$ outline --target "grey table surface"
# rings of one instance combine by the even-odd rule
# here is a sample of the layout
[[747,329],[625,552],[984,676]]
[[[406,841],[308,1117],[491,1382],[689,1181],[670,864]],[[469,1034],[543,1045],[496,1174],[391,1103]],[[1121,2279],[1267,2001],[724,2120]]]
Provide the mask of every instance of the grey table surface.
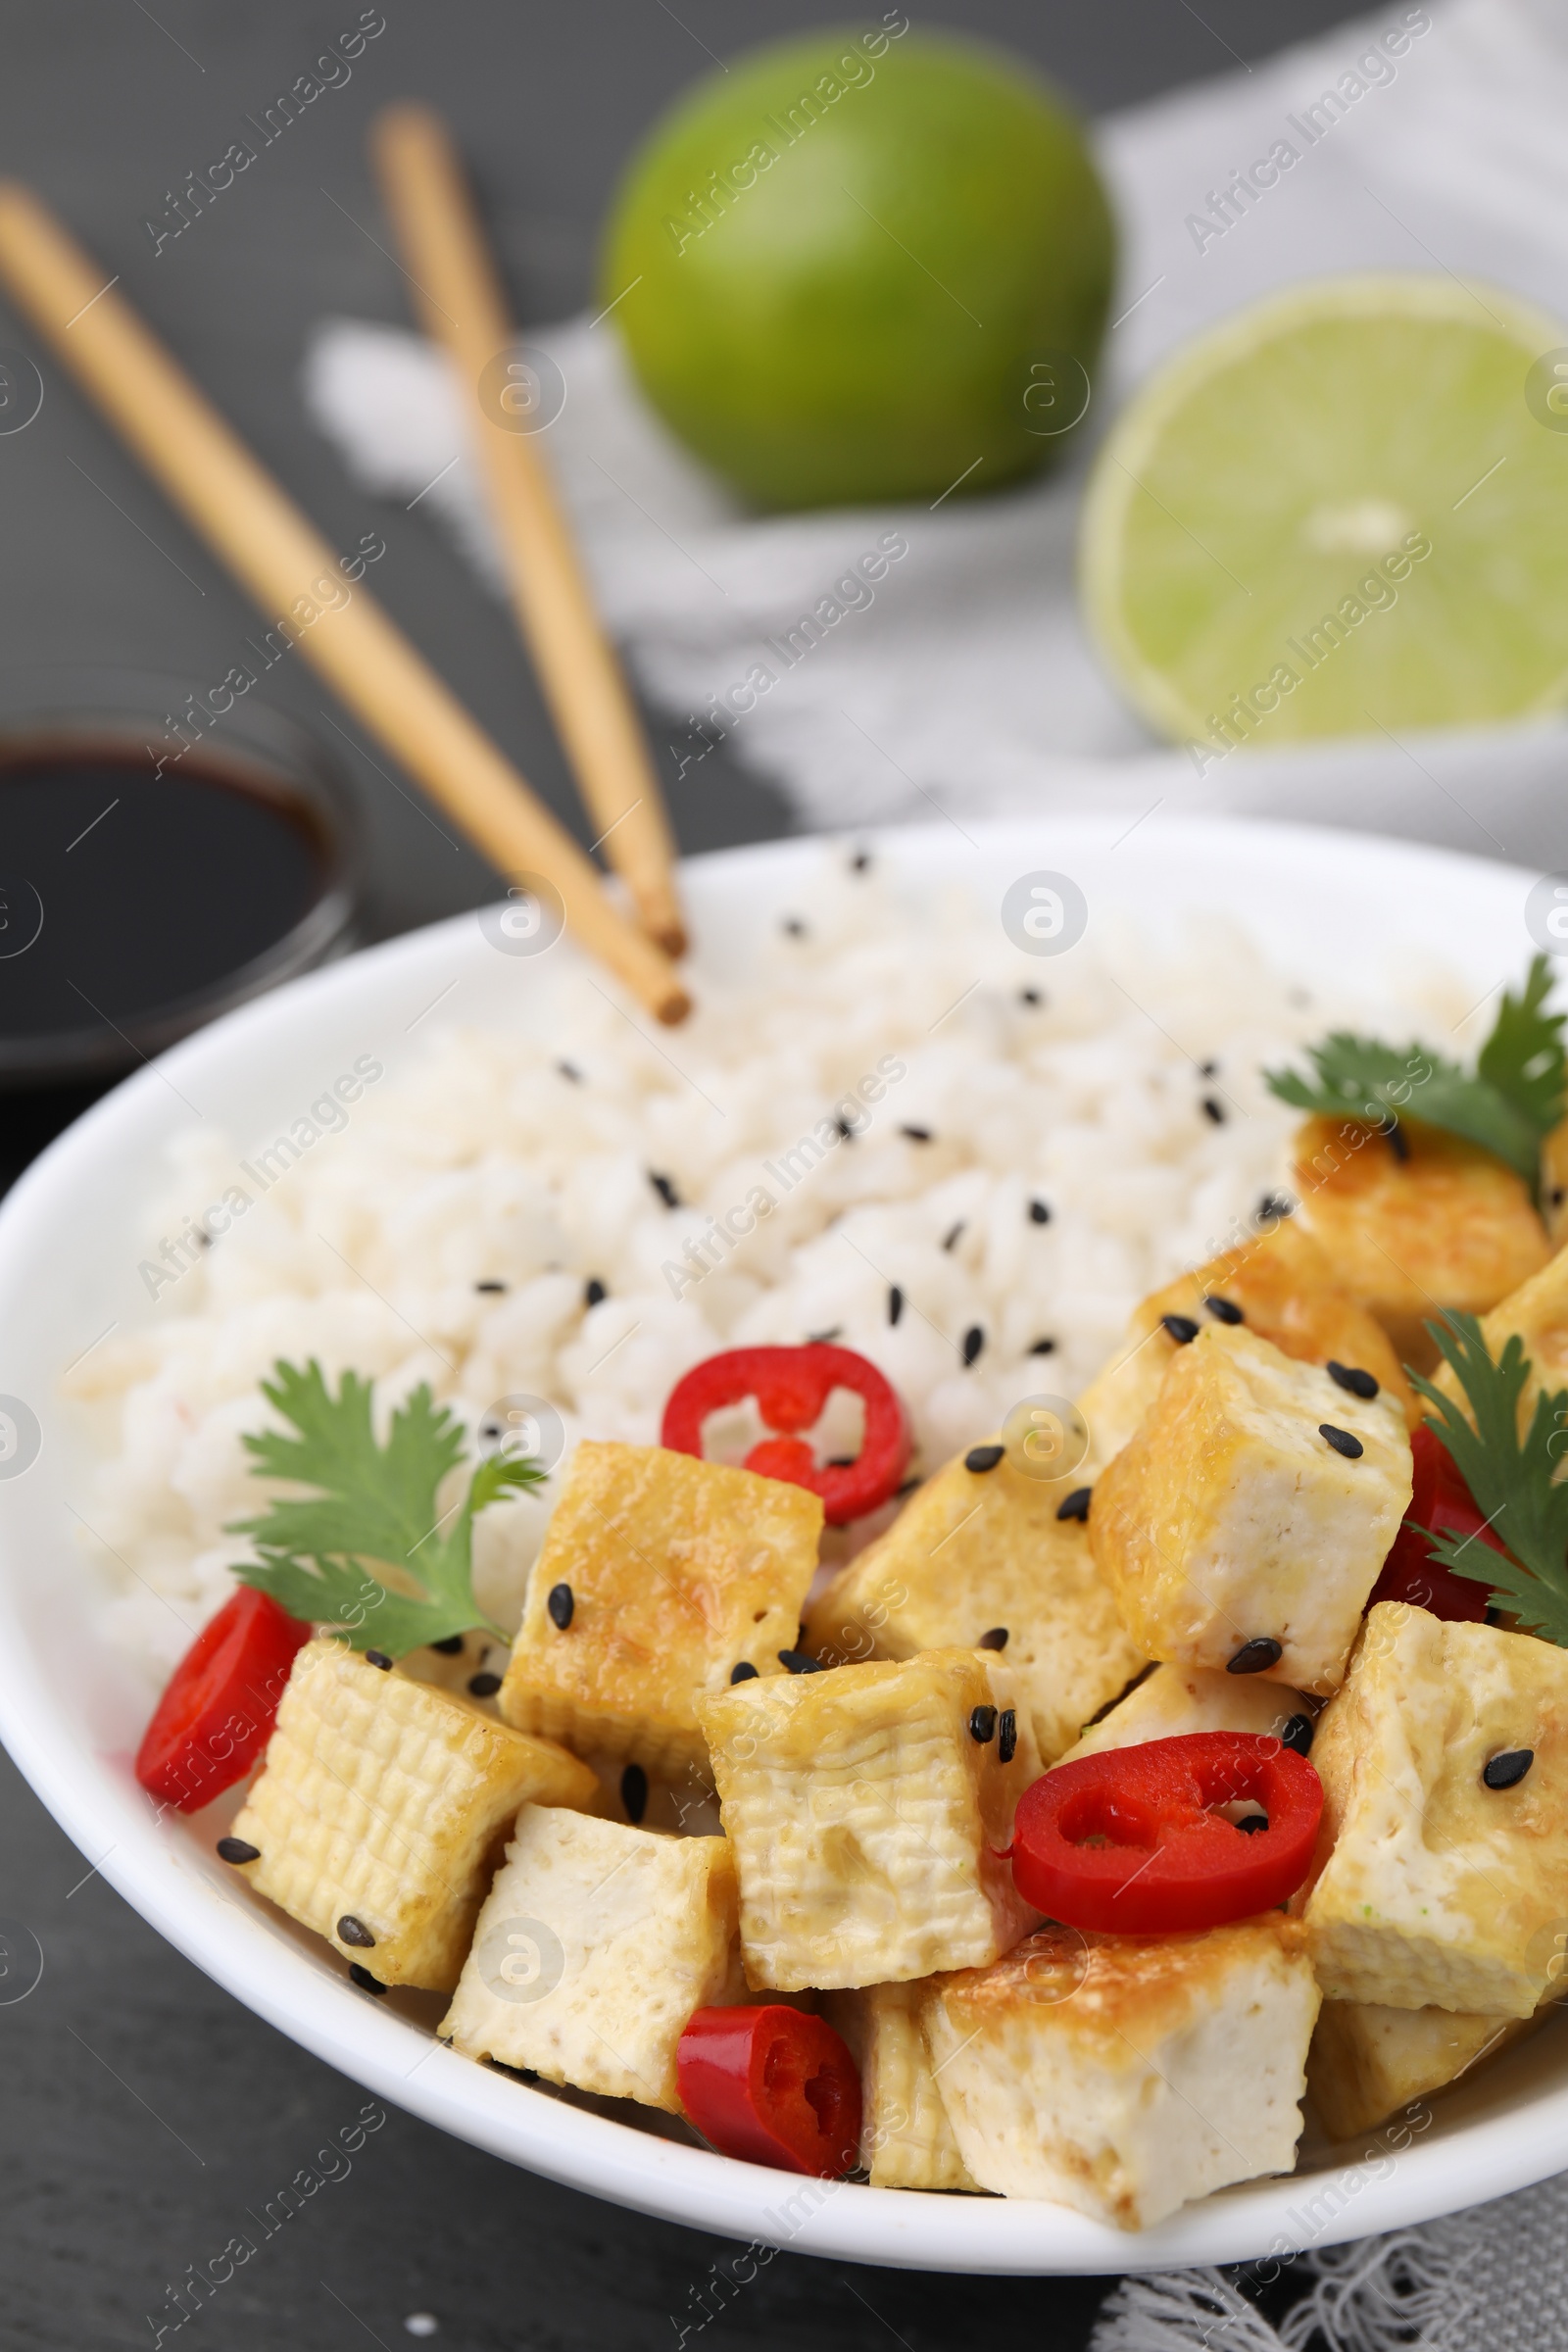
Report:
[[[189,232],[154,254],[144,221],[360,14],[298,0],[4,0],[0,7],[0,166],[44,192],[329,536],[344,544],[374,527],[389,543],[374,585],[397,618],[567,821],[582,830],[563,759],[508,622],[419,515],[367,502],[306,424],[295,384],[309,324],[329,312],[402,322],[406,303],[365,160],[368,120],[388,99],[419,94],[448,111],[471,159],[522,320],[560,318],[586,301],[602,211],[628,146],[682,85],[739,48],[821,20],[801,0],[383,0],[386,31]],[[364,2106],[365,2093],[261,2023],[169,1947],[96,1876],[0,1756],[0,1914],[26,1924],[45,1955],[37,1990],[0,2012],[0,2345],[38,2351],[176,2341],[168,2289],[212,2256]],[[334,2180],[177,2336],[223,2352],[339,2352],[415,2340],[409,2317],[427,2313],[454,2352],[704,2343],[777,2347],[902,2344],[906,2352],[1028,2335],[1067,2349],[1084,2341],[1105,2281],[962,2278],[874,2270],[782,2254],[702,2328],[701,2286],[731,2247],[531,2178],[395,2112]],[[238,593],[42,354],[48,396],[33,427],[0,442],[0,672],[69,662],[219,678],[255,619]],[[1034,58],[1093,112],[1231,68],[1351,13],[1338,0],[937,0],[915,16],[992,36]],[[435,842],[413,798],[365,754],[356,726],[296,662],[268,679],[269,697],[338,745],[356,779],[373,846],[368,927],[390,933],[482,903],[495,885],[478,858]],[[716,758],[669,793],[683,847],[701,850],[785,831],[782,803]],[[0,1176],[8,1180],[87,1099],[62,1093],[0,1103]],[[0,307],[0,343],[32,348],[29,334]]]

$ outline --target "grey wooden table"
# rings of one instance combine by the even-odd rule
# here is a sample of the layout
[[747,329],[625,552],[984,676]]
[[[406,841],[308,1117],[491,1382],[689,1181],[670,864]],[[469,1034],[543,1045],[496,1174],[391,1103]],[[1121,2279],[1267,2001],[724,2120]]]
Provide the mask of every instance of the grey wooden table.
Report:
[[[701,2287],[728,2247],[529,2178],[396,2113],[176,2337],[169,2289],[217,2254],[361,2110],[366,2094],[258,2022],[168,1947],[105,1886],[0,1756],[0,1915],[30,1930],[45,1957],[36,1991],[0,2011],[0,2148],[4,2161],[0,2346],[29,2351],[181,2342],[224,2352],[340,2352],[429,2337],[465,2351],[693,2344],[806,2348],[1083,2342],[1104,2281],[982,2280],[873,2271],[782,2254],[703,2328]],[[426,95],[451,114],[476,169],[522,319],[549,320],[584,303],[606,196],[629,144],[681,85],[738,47],[819,19],[800,0],[393,0],[346,84],[322,94],[220,202],[156,254],[145,224],[360,13],[298,1],[0,0],[0,158],[52,201],[328,534],[345,543],[373,526],[388,538],[376,592],[568,822],[579,821],[561,757],[510,627],[418,514],[375,507],[353,489],[304,419],[294,378],[306,329],[326,312],[402,321],[406,306],[364,160],[368,119],[393,96]],[[81,662],[219,676],[254,621],[247,605],[52,368],[44,410],[27,433],[0,440],[0,670]],[[1227,69],[1349,13],[1341,0],[937,0],[917,17],[989,34],[1036,58],[1092,110]],[[481,903],[493,886],[476,857],[440,850],[416,808],[371,761],[347,746],[373,843],[370,928],[389,933]],[[715,758],[669,793],[684,847],[713,847],[784,831],[782,804]],[[12,1177],[86,1098],[49,1095],[0,1102],[0,1180]],[[334,740],[327,720],[358,732],[296,663],[268,680],[269,697]],[[0,345],[30,343],[0,308]]]

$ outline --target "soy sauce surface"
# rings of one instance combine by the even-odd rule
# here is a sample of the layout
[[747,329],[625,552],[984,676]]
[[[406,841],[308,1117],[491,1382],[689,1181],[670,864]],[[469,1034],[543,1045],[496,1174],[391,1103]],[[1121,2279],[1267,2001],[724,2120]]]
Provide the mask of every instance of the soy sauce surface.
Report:
[[0,1044],[90,1031],[134,1033],[167,1010],[210,991],[288,934],[322,892],[327,853],[310,808],[270,782],[246,782],[244,769],[203,765],[190,754],[174,768],[157,776],[144,750],[110,745],[0,755]]

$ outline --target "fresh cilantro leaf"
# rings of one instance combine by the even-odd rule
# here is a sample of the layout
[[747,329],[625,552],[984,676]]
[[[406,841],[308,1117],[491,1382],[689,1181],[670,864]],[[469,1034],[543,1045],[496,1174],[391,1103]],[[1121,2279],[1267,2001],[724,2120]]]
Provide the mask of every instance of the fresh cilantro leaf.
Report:
[[1568,1424],[1568,1391],[1538,1394],[1529,1427],[1520,1437],[1520,1404],[1532,1367],[1519,1335],[1509,1335],[1499,1359],[1492,1359],[1477,1317],[1455,1311],[1427,1326],[1463,1392],[1470,1413],[1419,1374],[1411,1381],[1431,1409],[1427,1422],[1446,1449],[1494,1533],[1508,1548],[1500,1555],[1475,1538],[1429,1537],[1432,1555],[1458,1574],[1491,1587],[1527,1628],[1568,1648],[1568,1486],[1555,1482],[1554,1439]]
[[1503,1097],[1542,1139],[1562,1119],[1568,1095],[1568,1061],[1561,1034],[1568,1014],[1543,1010],[1554,981],[1548,957],[1540,954],[1533,958],[1521,996],[1505,992],[1494,1027],[1478,1057],[1478,1075]]
[[1413,1044],[1401,1052],[1377,1041],[1339,1031],[1307,1052],[1316,1071],[1315,1081],[1289,1070],[1264,1072],[1265,1082],[1277,1098],[1301,1109],[1389,1129],[1404,1110],[1432,1125],[1459,1135],[1499,1156],[1534,1188],[1539,1178],[1541,1129],[1508,1094],[1487,1078],[1468,1075],[1459,1065]]
[[297,1435],[266,1430],[243,1438],[256,1474],[317,1489],[310,1496],[273,1498],[264,1516],[231,1524],[227,1532],[249,1536],[261,1559],[235,1567],[237,1579],[270,1593],[291,1615],[342,1631],[356,1649],[378,1648],[394,1657],[476,1626],[507,1638],[484,1618],[474,1599],[471,1582],[471,1529],[476,1512],[502,1495],[539,1483],[544,1475],[534,1464],[498,1453],[476,1464],[461,1501],[440,1513],[436,1490],[464,1456],[464,1435],[456,1416],[421,1386],[393,1413],[386,1446],[377,1445],[371,1422],[372,1385],[346,1371],[334,1397],[318,1361],[303,1368],[280,1360],[262,1392]]

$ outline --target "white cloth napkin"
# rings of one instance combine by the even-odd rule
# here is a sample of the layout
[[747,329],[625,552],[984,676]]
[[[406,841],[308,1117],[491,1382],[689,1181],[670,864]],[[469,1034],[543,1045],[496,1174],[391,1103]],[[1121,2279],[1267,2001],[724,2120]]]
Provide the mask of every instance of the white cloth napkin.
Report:
[[[1568,863],[1568,821],[1555,813],[1562,740],[1558,725],[1234,757],[1200,780],[1186,753],[1156,746],[1121,702],[1086,645],[1073,593],[1073,547],[1087,450],[1060,476],[991,499],[766,518],[751,516],[671,439],[630,387],[612,316],[528,331],[565,379],[565,406],[542,439],[576,521],[601,608],[659,712],[677,772],[691,773],[723,732],[734,755],[781,784],[804,823],[836,826],[879,819],[1100,806],[1116,828],[1152,809],[1261,812],[1368,827],[1544,867]],[[1568,308],[1568,0],[1437,0],[1432,9],[1387,8],[1257,66],[1104,120],[1095,135],[1124,231],[1121,280],[1096,402],[1102,417],[1175,343],[1278,282],[1357,267],[1440,268],[1511,286],[1556,316]],[[500,572],[445,364],[420,338],[392,328],[333,319],[313,335],[303,376],[309,410],[364,487],[439,516],[499,594]],[[1223,234],[1207,194],[1282,137],[1303,151],[1293,169]],[[808,653],[787,668],[775,648],[787,630],[827,597],[844,610]],[[1325,88],[1363,90],[1310,148],[1297,123]],[[906,547],[872,587],[849,571],[889,533]],[[779,678],[739,717],[723,702],[760,661]]]

